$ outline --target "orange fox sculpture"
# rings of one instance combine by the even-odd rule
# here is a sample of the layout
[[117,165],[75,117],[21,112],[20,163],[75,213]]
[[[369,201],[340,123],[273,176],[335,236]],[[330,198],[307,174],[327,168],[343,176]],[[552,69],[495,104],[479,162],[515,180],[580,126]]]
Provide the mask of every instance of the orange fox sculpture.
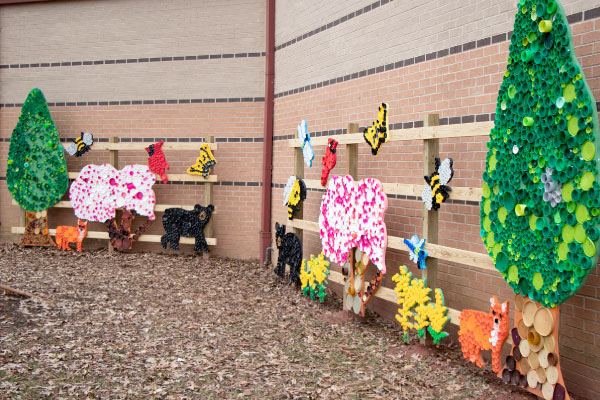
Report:
[[482,350],[492,350],[492,368],[495,373],[499,373],[501,369],[501,353],[502,347],[509,333],[509,302],[499,303],[497,297],[493,296],[490,300],[490,314],[473,310],[463,310],[459,317],[460,324],[459,333],[459,338],[464,358],[476,364],[480,367],[484,367],[484,362],[481,353]]
[[88,221],[83,220],[78,220],[78,224],[76,227],[72,226],[59,226],[56,228],[56,232],[55,236],[57,247],[63,250],[67,251],[71,251],[69,244],[72,243],[76,243],[78,252],[82,252],[82,241],[87,235],[88,228],[87,227]]

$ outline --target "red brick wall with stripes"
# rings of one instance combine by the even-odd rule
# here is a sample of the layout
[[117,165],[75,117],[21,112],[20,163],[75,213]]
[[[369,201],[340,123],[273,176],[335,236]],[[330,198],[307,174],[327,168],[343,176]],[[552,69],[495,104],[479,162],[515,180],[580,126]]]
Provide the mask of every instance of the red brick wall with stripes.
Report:
[[[348,123],[355,122],[364,127],[376,118],[378,104],[385,101],[389,107],[389,121],[395,129],[421,125],[427,114],[437,113],[443,124],[467,124],[472,122],[493,120],[497,93],[505,70],[509,43],[506,38],[494,44],[490,41],[479,47],[453,54],[445,53],[428,61],[425,57],[406,66],[384,66],[370,75],[342,77],[325,86],[303,88],[293,93],[278,94],[275,103],[275,118],[273,214],[272,222],[286,223],[286,208],[282,205],[283,187],[293,172],[293,152],[286,139],[293,136],[300,121],[306,118],[309,131],[326,136],[342,133]],[[560,340],[563,371],[569,391],[591,399],[598,396],[597,381],[600,371],[600,270],[597,266],[591,273],[585,286],[562,306]],[[448,306],[455,309],[473,308],[483,310],[489,309],[489,298],[493,293],[512,302],[515,294],[497,273],[440,261],[438,278]],[[359,145],[358,178],[375,177],[383,182],[423,184],[423,141],[385,143],[377,158],[372,156],[366,143]],[[479,205],[457,201],[444,204],[439,211],[439,244],[457,248],[486,253],[480,236]],[[440,157],[453,157],[455,173],[451,187],[481,187],[485,161],[487,136],[440,140]],[[600,18],[572,23],[572,29],[576,54],[596,98],[600,100]],[[406,237],[422,233],[422,204],[420,199],[406,199],[390,198],[386,219],[388,235]],[[406,264],[413,272],[417,271],[406,252],[387,249],[388,274],[384,286],[393,287],[391,277],[400,265]],[[322,192],[309,190],[304,205],[304,220],[317,222]],[[304,232],[304,257],[321,252],[321,246],[318,233]],[[325,146],[315,147],[316,154],[312,169],[305,166],[305,179],[320,179],[321,159],[325,152]],[[393,304],[375,299],[368,307],[392,319],[397,307]],[[345,173],[346,157],[344,146],[339,146],[337,165],[331,174]],[[340,285],[333,285],[340,294]],[[402,135],[402,129],[395,134]]]
[[[96,139],[104,140],[114,135],[123,139],[145,141],[146,146],[160,139],[179,141],[187,141],[213,135],[219,149],[214,153],[218,163],[213,170],[219,181],[213,187],[216,213],[213,217],[214,236],[218,238],[218,245],[212,249],[214,254],[242,258],[258,258],[258,239],[260,207],[260,182],[262,178],[261,161],[262,147],[263,101],[214,104],[110,106],[50,107],[52,117],[62,137],[76,137],[80,131],[94,132]],[[154,187],[158,204],[170,204],[191,205],[204,202],[204,185],[174,184],[170,181],[166,186],[159,181]],[[2,233],[7,240],[14,240],[15,236],[10,236],[10,227],[19,225],[19,207],[11,205],[11,197],[6,185],[6,180],[0,180],[0,217]],[[170,173],[183,175],[199,154],[200,142],[190,142],[190,151],[164,151],[171,168]],[[67,156],[68,171],[79,171],[84,165],[92,163],[98,164],[109,162],[109,151],[95,150],[90,151],[80,158]],[[20,108],[0,108],[0,138],[8,139],[18,119]],[[50,228],[63,224],[75,224],[76,220],[71,209],[55,209],[50,211]],[[119,152],[119,167],[134,163],[147,165],[147,154],[144,150]],[[6,165],[9,143],[3,140],[0,144],[0,176],[6,177]],[[158,212],[156,221],[147,233],[154,234],[164,233],[160,219],[162,215]],[[160,244],[140,244],[134,247],[139,250],[145,249],[160,250]],[[89,230],[106,231],[105,227],[99,223],[91,223]],[[182,245],[183,250],[191,251],[192,245]]]

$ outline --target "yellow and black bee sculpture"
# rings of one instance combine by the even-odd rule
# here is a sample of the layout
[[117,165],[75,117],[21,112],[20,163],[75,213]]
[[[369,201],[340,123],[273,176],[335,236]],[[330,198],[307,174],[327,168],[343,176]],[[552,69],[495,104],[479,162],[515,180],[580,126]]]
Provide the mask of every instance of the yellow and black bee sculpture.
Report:
[[363,135],[364,138],[371,148],[372,154],[376,156],[382,144],[388,141],[389,137],[388,126],[388,107],[386,103],[382,103],[379,107],[378,115],[378,119],[372,123],[371,127],[365,129]]
[[86,132],[81,132],[80,136],[74,139],[72,139],[72,143],[69,144],[66,149],[67,153],[73,156],[79,157],[88,151],[89,151],[93,143],[93,134]]
[[451,158],[447,158],[440,162],[440,158],[435,158],[435,172],[429,176],[424,177],[426,184],[422,193],[422,199],[425,205],[428,210],[438,210],[440,206],[449,196],[451,189],[447,184],[451,181],[454,173],[453,166],[453,161]]
[[301,202],[306,199],[306,186],[302,179],[292,175],[289,179],[287,184],[284,190],[284,203],[287,207],[288,213],[288,219],[292,220],[297,212],[299,211]]

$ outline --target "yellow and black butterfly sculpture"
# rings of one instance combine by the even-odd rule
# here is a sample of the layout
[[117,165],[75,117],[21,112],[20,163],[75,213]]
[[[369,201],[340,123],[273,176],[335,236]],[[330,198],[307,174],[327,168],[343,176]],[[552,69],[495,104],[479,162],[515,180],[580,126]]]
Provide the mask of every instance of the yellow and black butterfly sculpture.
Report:
[[428,210],[438,210],[440,206],[449,196],[451,189],[447,184],[451,181],[454,173],[453,166],[453,161],[451,158],[447,158],[440,162],[440,158],[435,158],[435,172],[428,176],[424,176],[426,183],[422,193],[422,199]]
[[378,115],[378,119],[372,123],[372,126],[364,130],[363,136],[365,140],[371,148],[373,156],[377,154],[382,144],[388,141],[389,137],[388,126],[388,107],[386,103],[382,103],[379,107]]
[[187,169],[187,173],[193,175],[202,175],[205,179],[209,174],[211,169],[217,162],[211,151],[209,144],[205,143],[201,145],[200,152],[200,157],[197,158],[195,164]]

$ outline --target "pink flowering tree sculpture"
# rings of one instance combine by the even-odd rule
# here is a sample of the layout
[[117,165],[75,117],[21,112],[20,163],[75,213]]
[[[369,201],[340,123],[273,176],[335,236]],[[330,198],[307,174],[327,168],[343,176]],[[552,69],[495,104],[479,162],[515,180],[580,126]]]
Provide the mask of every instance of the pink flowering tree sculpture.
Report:
[[[155,176],[146,165],[128,165],[121,170],[117,170],[109,164],[101,165],[88,165],[83,168],[77,178],[70,187],[70,199],[76,216],[80,219],[106,223],[113,248],[128,249],[151,224],[155,217],[154,213],[155,197],[152,187],[156,180]],[[148,220],[137,229],[133,237],[130,236],[131,224],[136,215],[148,216]],[[116,222],[116,209],[123,209],[120,227]]]
[[[383,276],[386,272],[385,255],[387,244],[387,233],[384,218],[388,206],[387,197],[382,188],[381,184],[378,180],[369,178],[355,183],[351,176],[334,176],[329,182],[327,191],[322,200],[319,219],[320,235],[324,254],[332,261],[344,266],[344,272],[347,276],[346,291],[348,297],[343,299],[356,304],[347,304],[348,308],[353,308],[355,312],[364,315],[364,306],[380,286]],[[378,268],[376,275],[365,289],[364,277],[370,261]]]

